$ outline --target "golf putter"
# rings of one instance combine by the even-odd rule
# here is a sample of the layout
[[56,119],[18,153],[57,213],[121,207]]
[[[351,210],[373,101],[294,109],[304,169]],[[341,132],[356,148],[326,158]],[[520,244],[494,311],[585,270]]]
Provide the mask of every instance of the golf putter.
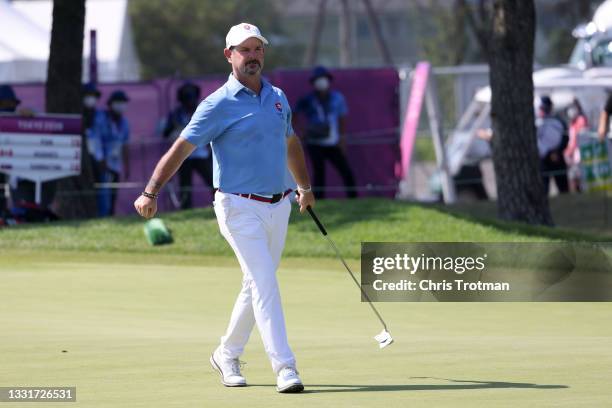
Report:
[[387,325],[367,295],[346,263],[333,241],[320,221],[310,206],[307,206],[307,210],[310,215],[322,234],[328,241],[338,257],[363,295],[366,299],[369,305],[383,326],[383,330],[377,335],[374,338],[378,343],[381,349],[393,343],[393,339],[387,328]]

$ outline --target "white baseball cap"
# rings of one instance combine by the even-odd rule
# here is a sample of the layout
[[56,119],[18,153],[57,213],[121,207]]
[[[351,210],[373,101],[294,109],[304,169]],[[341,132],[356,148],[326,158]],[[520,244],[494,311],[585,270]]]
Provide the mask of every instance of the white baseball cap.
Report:
[[233,26],[229,31],[226,37],[226,48],[239,45],[247,39],[253,37],[257,38],[263,42],[267,46],[268,42],[266,38],[262,36],[260,30],[254,25],[247,23],[240,23],[240,24]]

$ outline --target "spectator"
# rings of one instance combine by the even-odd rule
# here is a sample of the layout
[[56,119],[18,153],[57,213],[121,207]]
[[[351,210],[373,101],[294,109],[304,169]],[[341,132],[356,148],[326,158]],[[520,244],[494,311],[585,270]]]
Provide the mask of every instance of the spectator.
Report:
[[[123,90],[115,90],[110,96],[107,101],[108,108],[101,116],[100,120],[97,119],[94,127],[96,134],[91,137],[95,138],[99,138],[102,144],[102,168],[103,172],[102,181],[108,183],[118,183],[122,177],[126,181],[129,177],[129,158],[127,144],[129,139],[130,131],[128,122],[124,115],[129,99]],[[117,188],[100,188],[98,196],[98,208],[100,216],[114,215],[117,195]]]
[[[14,205],[21,205],[21,202],[34,203],[35,199],[35,183],[31,181],[14,176],[10,177],[0,173],[0,184],[9,183],[11,187],[11,192],[12,200]],[[34,109],[26,108],[18,108],[21,102],[17,97],[13,89],[10,85],[2,85],[0,88],[0,112],[7,113],[12,113],[21,116],[31,117],[35,115]],[[41,203],[42,207],[48,207],[52,202],[55,192],[55,181],[49,181],[42,184],[42,192]],[[7,203],[5,199],[4,190],[0,188],[0,213],[7,212]]]
[[569,139],[568,144],[563,153],[565,161],[568,167],[569,190],[572,192],[580,192],[580,180],[581,176],[580,171],[580,151],[578,141],[578,134],[588,127],[588,120],[578,99],[574,98],[573,102],[567,109],[567,115],[570,121],[569,132]]
[[10,85],[0,85],[0,113],[15,113],[17,110],[17,108],[21,102],[17,97],[13,89]]
[[607,138],[612,140],[612,128],[611,124],[612,116],[612,90],[609,90],[609,95],[603,110],[600,115],[599,125],[598,130],[598,134],[601,141],[603,141]]
[[83,85],[82,89],[83,101],[83,108],[82,115],[83,125],[84,129],[89,130],[93,129],[96,121],[99,117],[102,111],[96,107],[101,96],[101,93],[98,89],[95,84],[90,82]]
[[353,174],[345,156],[346,145],[345,132],[345,120],[348,110],[344,96],[338,91],[329,89],[334,76],[326,68],[319,66],[313,70],[310,80],[314,90],[299,100],[293,112],[305,114],[307,125],[305,137],[308,151],[313,165],[314,175],[314,193],[317,200],[325,197],[325,164],[328,160],[336,169],[342,177],[349,198],[356,198],[355,184]]
[[491,156],[490,142],[493,136],[492,129],[489,128],[485,129],[477,129],[476,136],[471,142],[467,151],[464,156],[462,164],[457,174],[452,177],[455,184],[457,196],[461,199],[465,197],[469,199],[488,200],[488,195],[484,186],[484,178],[480,166],[481,161]]
[[548,192],[550,178],[551,174],[555,179],[555,182],[560,193],[564,193],[568,192],[567,166],[563,158],[563,152],[567,144],[566,125],[561,119],[553,115],[553,102],[549,96],[543,96],[539,107],[537,125],[537,144],[542,175],[546,191]]
[[[180,196],[181,209],[185,209],[192,208],[192,176],[194,171],[198,174],[207,185],[212,188],[213,184],[212,175],[212,159],[209,145],[198,146],[190,156],[185,161],[179,170]],[[177,90],[177,99],[179,103],[178,107],[169,113],[163,132],[163,137],[175,140],[189,122],[199,103],[200,99],[200,87],[190,82],[186,82]]]
[[0,85],[0,113],[11,113],[16,114],[22,116],[34,116],[35,112],[29,108],[18,108],[22,101],[18,99],[13,89],[10,85]]
[[[15,113],[17,108],[21,101],[16,96],[14,91],[10,85],[0,85],[0,113]],[[6,213],[8,212],[7,203],[5,195],[5,186],[8,182],[8,176],[0,172],[0,219]]]
[[83,109],[82,116],[84,133],[92,165],[92,169],[95,183],[100,183],[104,182],[104,175],[106,168],[106,164],[104,160],[104,155],[101,137],[101,132],[97,132],[96,129],[102,126],[101,121],[104,121],[105,112],[97,108],[97,104],[100,98],[101,94],[94,83],[87,83],[82,87],[83,99]]

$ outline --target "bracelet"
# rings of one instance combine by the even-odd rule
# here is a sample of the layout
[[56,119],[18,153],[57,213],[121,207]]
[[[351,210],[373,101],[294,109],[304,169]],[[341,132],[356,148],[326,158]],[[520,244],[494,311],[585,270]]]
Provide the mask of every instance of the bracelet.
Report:
[[143,196],[151,199],[155,199],[159,196],[158,195],[157,193],[149,193],[145,191],[144,191],[140,194]]
[[303,193],[307,193],[312,192],[312,186],[309,185],[307,188],[304,188],[300,186],[297,187],[298,192]]

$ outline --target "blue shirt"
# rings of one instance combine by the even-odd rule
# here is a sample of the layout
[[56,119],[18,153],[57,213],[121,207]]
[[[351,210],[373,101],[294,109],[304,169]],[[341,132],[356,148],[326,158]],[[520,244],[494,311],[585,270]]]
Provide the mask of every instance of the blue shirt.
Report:
[[190,143],[200,146],[211,143],[213,158],[213,185],[227,193],[251,193],[269,195],[285,191],[293,182],[287,171],[287,138],[294,133],[291,124],[291,112],[289,104],[282,90],[273,86],[262,78],[262,87],[259,95],[243,85],[230,74],[228,81],[216,91],[201,102],[189,123],[180,135]]
[[328,124],[329,128],[329,134],[327,138],[315,139],[307,139],[307,143],[325,146],[333,146],[339,144],[340,138],[339,119],[348,114],[348,108],[344,97],[340,92],[331,90],[328,94],[328,99],[323,102],[318,98],[316,92],[310,93],[298,101],[294,110],[296,114],[302,112],[305,116],[309,125]]
[[[123,169],[123,159],[122,152],[124,144],[128,142],[130,131],[128,121],[122,116],[117,123],[112,119],[109,112],[102,112],[95,120],[93,131],[96,134],[91,136],[89,140],[96,140],[101,143],[102,159],[106,161],[107,167],[114,172],[121,173]],[[99,160],[96,154],[93,155]]]
[[88,150],[90,154],[95,160],[99,162],[104,160],[104,152],[102,138],[102,134],[101,130],[103,129],[105,118],[105,112],[98,109],[94,109],[91,127],[85,129],[85,134],[87,138],[87,144]]

